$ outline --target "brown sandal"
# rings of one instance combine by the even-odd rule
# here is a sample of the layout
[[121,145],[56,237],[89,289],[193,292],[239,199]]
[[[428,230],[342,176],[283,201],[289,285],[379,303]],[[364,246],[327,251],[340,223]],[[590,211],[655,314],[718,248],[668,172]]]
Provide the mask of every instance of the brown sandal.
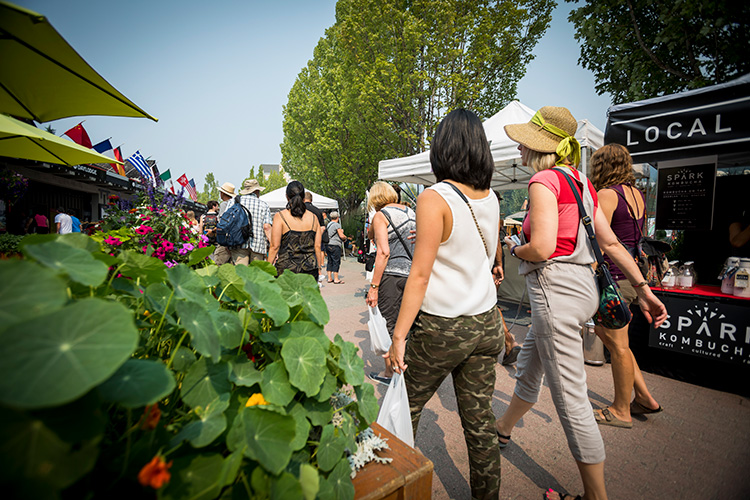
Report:
[[595,411],[594,412],[595,419],[597,424],[629,429],[633,427],[632,421],[630,422],[625,421],[618,419],[615,415],[610,412],[609,408],[605,408],[601,410],[601,415]]

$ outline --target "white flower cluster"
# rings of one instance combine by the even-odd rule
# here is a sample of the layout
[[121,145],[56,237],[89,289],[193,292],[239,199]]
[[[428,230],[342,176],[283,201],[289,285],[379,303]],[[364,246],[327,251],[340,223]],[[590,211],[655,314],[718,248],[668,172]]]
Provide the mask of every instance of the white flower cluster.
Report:
[[375,435],[371,428],[367,428],[357,436],[357,449],[355,453],[349,455],[348,459],[352,470],[351,476],[352,480],[356,475],[357,471],[373,460],[379,463],[388,463],[392,461],[392,458],[385,458],[377,456],[374,452],[390,449],[386,441],[379,436]]

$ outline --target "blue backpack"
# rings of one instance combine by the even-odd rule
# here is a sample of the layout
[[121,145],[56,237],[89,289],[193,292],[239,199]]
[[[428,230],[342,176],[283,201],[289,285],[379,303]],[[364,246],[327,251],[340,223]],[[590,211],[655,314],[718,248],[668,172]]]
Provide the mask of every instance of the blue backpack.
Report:
[[241,246],[253,237],[253,231],[252,216],[249,210],[240,203],[240,196],[235,197],[235,203],[223,213],[216,227],[216,239],[218,244],[230,248],[236,248]]

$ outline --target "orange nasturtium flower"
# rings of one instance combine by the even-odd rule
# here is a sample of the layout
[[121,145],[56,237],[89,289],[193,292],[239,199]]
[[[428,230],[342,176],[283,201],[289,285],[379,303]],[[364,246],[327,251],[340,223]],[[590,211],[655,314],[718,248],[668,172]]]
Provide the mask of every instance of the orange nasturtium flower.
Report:
[[165,484],[169,482],[171,475],[168,469],[172,466],[173,461],[166,463],[162,456],[155,456],[151,461],[142,468],[138,475],[139,482],[144,486],[150,486],[155,489],[159,489]]
[[160,419],[161,414],[158,403],[154,403],[156,404],[146,406],[144,412],[142,419],[141,430],[151,430],[155,429]]
[[258,405],[268,405],[268,403],[264,398],[262,394],[263,393],[254,393],[249,399],[246,404],[246,408],[247,407]]

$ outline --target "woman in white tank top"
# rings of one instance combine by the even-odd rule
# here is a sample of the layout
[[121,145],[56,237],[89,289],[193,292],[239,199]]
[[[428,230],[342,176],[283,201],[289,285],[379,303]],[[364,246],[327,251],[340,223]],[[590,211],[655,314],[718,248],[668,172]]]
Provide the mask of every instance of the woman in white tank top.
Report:
[[[423,192],[418,198],[416,217],[417,234],[410,274],[406,283],[390,352],[385,356],[395,372],[404,374],[409,400],[413,428],[416,432],[422,409],[445,378],[452,375],[470,460],[470,481],[473,498],[498,498],[500,479],[500,452],[491,405],[495,382],[495,366],[504,342],[496,301],[496,286],[502,278],[500,256],[496,256],[499,231],[499,212],[497,198],[489,189],[493,171],[493,161],[481,121],[470,111],[459,109],[452,112],[440,123],[433,138],[430,159],[438,183]],[[407,343],[406,337],[413,322],[413,327]]]

